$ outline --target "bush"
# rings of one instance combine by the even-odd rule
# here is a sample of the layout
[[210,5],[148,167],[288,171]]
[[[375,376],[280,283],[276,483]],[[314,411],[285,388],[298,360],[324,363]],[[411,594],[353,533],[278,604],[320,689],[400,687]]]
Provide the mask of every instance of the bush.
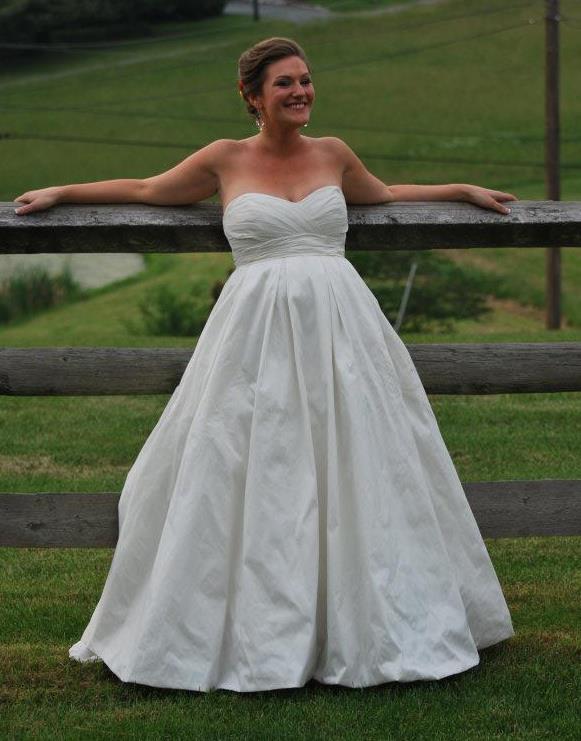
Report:
[[85,295],[84,290],[73,280],[69,266],[65,267],[60,275],[52,276],[43,268],[38,265],[17,271],[9,278],[4,280],[0,288],[0,324],[6,324],[10,322],[37,314],[55,305],[67,303]]
[[102,38],[127,35],[146,34],[149,30],[148,21],[196,19],[220,15],[227,0],[0,0],[0,40],[18,43],[48,43],[56,41]]
[[140,334],[180,336],[198,336],[203,329],[211,308],[211,301],[200,296],[199,287],[194,285],[191,293],[184,295],[177,292],[168,286],[162,285],[155,290],[152,296],[148,296],[139,303],[139,307],[143,320],[143,330],[130,322],[124,321],[125,326],[133,333]]
[[454,320],[483,317],[491,310],[486,301],[488,295],[503,293],[498,277],[477,269],[460,266],[448,259],[429,251],[423,252],[397,251],[387,253],[375,251],[350,253],[348,257],[377,299],[383,312],[391,323],[395,323],[412,261],[417,260],[417,268],[408,299],[405,316],[400,330],[415,331],[449,331],[453,329]]
[[199,336],[203,329],[209,315],[219,296],[228,276],[233,272],[234,268],[230,268],[225,279],[216,281],[210,290],[208,295],[204,296],[205,283],[199,282],[192,285],[186,294],[180,293],[166,285],[158,286],[152,296],[148,296],[138,304],[143,318],[143,328],[136,326],[133,322],[126,320],[124,324],[129,331],[135,334],[142,334],[144,330],[147,334],[177,336]]

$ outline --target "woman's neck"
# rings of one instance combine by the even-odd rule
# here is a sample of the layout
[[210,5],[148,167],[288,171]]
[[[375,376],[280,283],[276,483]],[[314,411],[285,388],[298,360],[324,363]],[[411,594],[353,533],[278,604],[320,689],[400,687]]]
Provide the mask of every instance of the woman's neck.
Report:
[[305,139],[298,129],[286,130],[268,130],[265,127],[257,136],[256,140],[258,144],[263,150],[272,155],[287,156],[295,154],[304,147]]

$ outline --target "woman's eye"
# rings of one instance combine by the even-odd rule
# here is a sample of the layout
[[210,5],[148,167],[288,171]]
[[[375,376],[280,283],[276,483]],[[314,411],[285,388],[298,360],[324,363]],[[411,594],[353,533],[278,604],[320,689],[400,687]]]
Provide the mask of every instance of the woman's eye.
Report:
[[[286,86],[290,83],[288,81],[284,80],[283,80],[276,83],[280,86]],[[309,84],[311,83],[311,79],[309,78],[302,80],[301,84],[306,85],[304,84]]]

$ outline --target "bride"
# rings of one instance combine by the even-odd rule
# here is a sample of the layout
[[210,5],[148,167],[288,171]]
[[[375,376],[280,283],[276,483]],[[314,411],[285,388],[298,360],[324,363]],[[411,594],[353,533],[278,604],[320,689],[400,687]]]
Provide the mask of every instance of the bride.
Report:
[[223,204],[223,224],[236,265],[211,312],[180,381],[127,475],[119,501],[119,536],[102,595],[80,639],[69,650],[69,657],[82,662],[101,660],[124,682],[203,691],[220,688],[243,692],[303,686],[309,679],[361,688],[386,682],[438,679],[478,665],[478,651],[515,634],[502,590],[425,392],[405,345],[387,320],[370,290],[345,256],[348,204],[463,200],[506,215],[514,195],[469,184],[388,186],[370,172],[341,138],[304,136],[316,96],[303,48],[289,38],[267,38],[241,54],[238,89],[260,131],[244,140],[218,139],[169,170],[153,177],[56,186],[26,192],[15,199],[21,216],[62,203],[139,203],[187,206],[218,193]]

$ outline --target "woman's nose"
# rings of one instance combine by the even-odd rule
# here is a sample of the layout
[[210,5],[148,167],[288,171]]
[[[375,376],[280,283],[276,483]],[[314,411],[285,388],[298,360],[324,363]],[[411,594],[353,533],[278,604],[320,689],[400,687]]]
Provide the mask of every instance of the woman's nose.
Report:
[[302,86],[300,82],[297,82],[293,85],[292,92],[295,97],[303,97],[304,93],[303,87]]

